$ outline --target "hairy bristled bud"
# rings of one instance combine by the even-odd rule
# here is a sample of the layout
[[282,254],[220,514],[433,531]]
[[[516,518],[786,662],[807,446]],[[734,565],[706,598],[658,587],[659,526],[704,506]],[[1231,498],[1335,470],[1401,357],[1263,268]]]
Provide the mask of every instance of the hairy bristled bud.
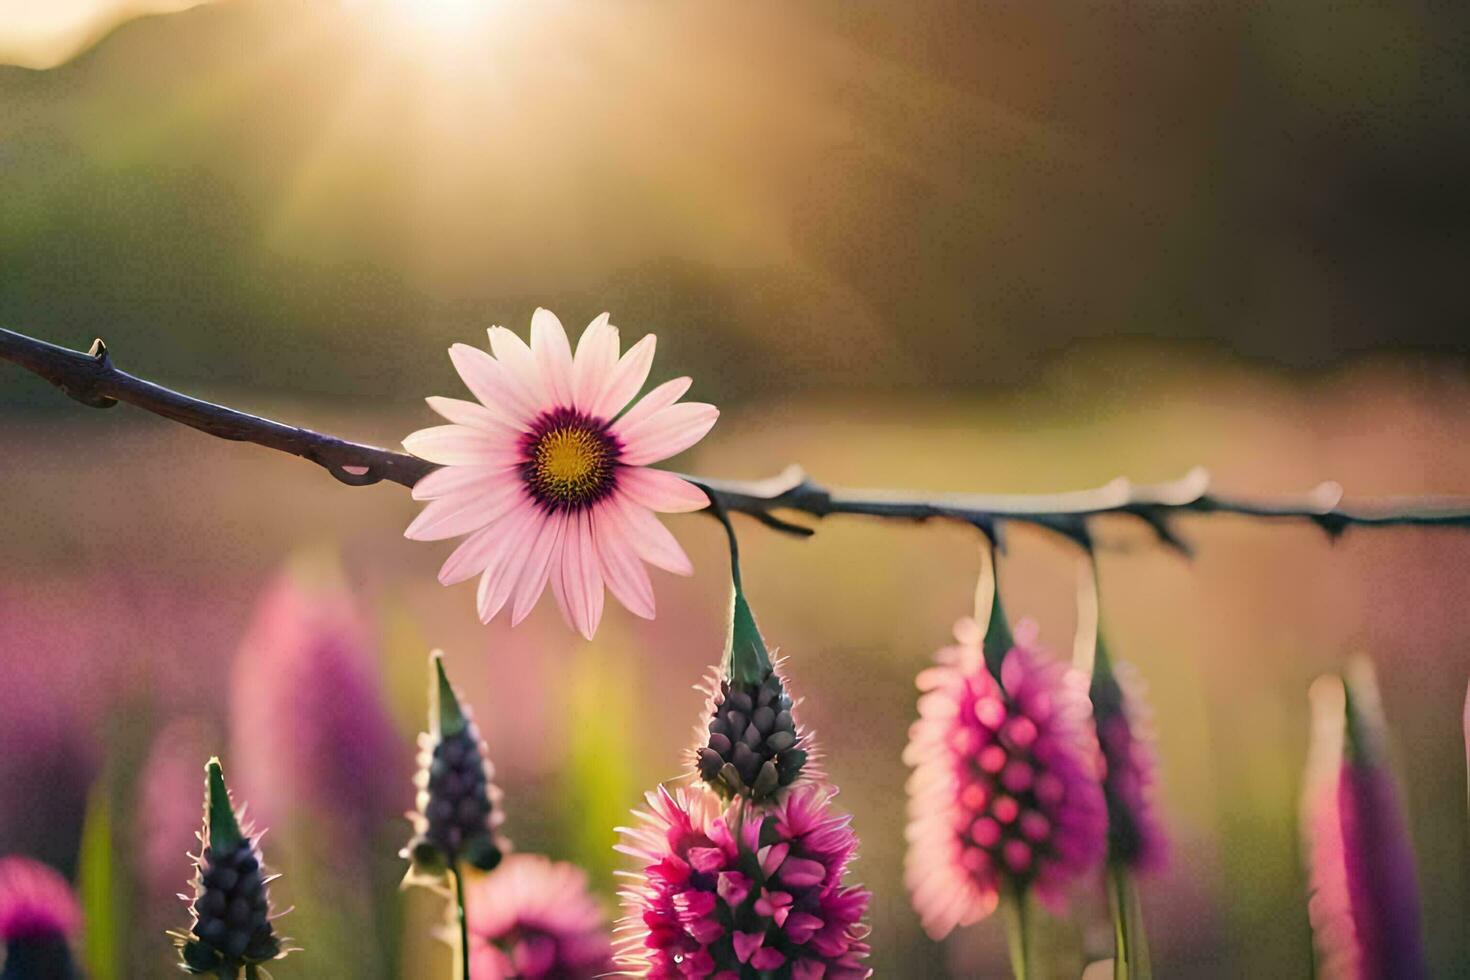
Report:
[[816,776],[816,753],[809,734],[804,731],[794,716],[795,706],[778,669],[772,669],[760,683],[734,683],[723,669],[715,671],[707,681],[707,723],[696,728],[700,742],[694,762],[701,778],[724,799],[742,797],[758,803],[768,801],[805,774],[809,778]]
[[271,923],[268,884],[278,876],[265,872],[257,843],[241,826],[230,799],[218,759],[211,759],[207,767],[203,848],[197,861],[193,889],[190,909],[194,922],[188,933],[174,933],[184,971],[196,974],[213,974],[221,978],[237,978],[243,970],[251,977],[260,964],[282,957],[286,952]]
[[69,944],[81,926],[81,910],[71,889],[61,875],[49,867],[29,858],[13,856],[0,859],[0,941],[5,944],[4,970],[0,970],[0,980],[71,980],[79,975],[75,967]]
[[708,697],[706,715],[696,729],[695,769],[706,784],[724,799],[743,798],[759,803],[771,800],[803,776],[816,777],[816,752],[809,734],[803,731],[795,717],[795,706],[779,668],[772,663],[740,585],[735,584],[731,624],[723,663],[708,676],[704,690]]
[[410,875],[435,879],[462,861],[487,872],[500,862],[504,847],[497,830],[503,818],[500,808],[500,792],[493,782],[493,767],[470,712],[462,704],[445,674],[441,652],[431,653],[429,731],[420,735],[417,809],[411,816],[416,834],[402,854],[414,862]]
[[1311,687],[1313,728],[1302,814],[1311,885],[1308,909],[1318,955],[1319,975],[1328,980],[1421,980],[1429,975],[1423,944],[1420,904],[1412,846],[1388,758],[1387,732],[1371,667],[1366,660],[1354,662],[1345,677],[1320,677]]
[[620,893],[625,911],[619,961],[632,975],[660,978],[698,977],[787,977],[798,980],[856,980],[872,975],[864,963],[869,953],[863,919],[870,898],[866,889],[843,881],[859,844],[847,817],[831,808],[832,789],[807,783],[764,808],[739,800],[723,809],[711,794],[685,789],[648,793],[649,810],[636,813],[642,826],[620,829],[624,839],[617,849],[636,858],[639,867],[631,885]]

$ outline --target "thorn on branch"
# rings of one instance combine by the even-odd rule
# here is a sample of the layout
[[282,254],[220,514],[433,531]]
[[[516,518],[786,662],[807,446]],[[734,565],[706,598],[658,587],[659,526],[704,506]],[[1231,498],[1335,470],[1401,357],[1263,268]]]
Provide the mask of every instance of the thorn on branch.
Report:
[[784,520],[767,511],[762,511],[749,512],[758,522],[774,530],[800,537],[809,537],[815,535],[815,529],[807,526],[798,524]]
[[1131,511],[1136,517],[1148,525],[1162,544],[1187,558],[1193,558],[1193,548],[1188,542],[1178,536],[1167,510],[1161,505],[1141,505]]

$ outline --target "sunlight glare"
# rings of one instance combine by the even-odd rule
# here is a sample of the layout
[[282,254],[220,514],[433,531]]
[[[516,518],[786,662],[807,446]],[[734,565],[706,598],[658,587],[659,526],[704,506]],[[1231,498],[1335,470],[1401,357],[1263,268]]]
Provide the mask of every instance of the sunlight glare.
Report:
[[444,40],[450,39],[483,23],[497,4],[495,0],[388,0],[385,6],[397,21],[409,29]]

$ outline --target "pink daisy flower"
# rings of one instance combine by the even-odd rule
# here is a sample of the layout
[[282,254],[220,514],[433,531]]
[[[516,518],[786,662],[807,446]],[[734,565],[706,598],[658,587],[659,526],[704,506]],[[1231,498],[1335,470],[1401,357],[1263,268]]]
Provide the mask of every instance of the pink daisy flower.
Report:
[[955,625],[956,644],[938,651],[937,664],[918,675],[920,719],[912,726],[904,758],[911,767],[906,881],[925,930],[936,939],[988,916],[997,906],[1002,887],[1016,891],[1031,888],[1053,907],[1063,903],[1066,886],[1098,867],[1107,844],[1107,812],[1101,786],[1101,755],[1091,721],[1084,677],[1036,648],[1036,625],[1024,621],[1016,627],[1014,645],[1004,656],[997,681],[985,664],[980,625],[967,617]]
[[653,512],[691,512],[708,506],[706,495],[689,481],[649,467],[698,443],[719,416],[714,405],[677,402],[692,382],[686,377],[664,383],[627,408],[647,380],[656,341],[650,333],[619,357],[619,335],[605,313],[585,328],[574,353],[559,319],[543,308],[533,314],[530,345],[502,326],[489,329],[491,353],[461,343],[449,348],[451,360],[478,403],[435,396],[427,402],[450,423],[414,432],[403,441],[408,451],[443,466],[417,482],[412,496],[430,502],[404,533],[413,540],[441,540],[468,534],[439,571],[445,586],[480,576],[477,603],[480,619],[487,623],[509,605],[513,625],[528,615],[548,583],[568,624],[590,639],[601,619],[605,585],[634,615],[654,617],[654,594],[644,562],[680,575],[693,572],[686,554]]
[[1348,673],[1346,688],[1341,677],[1321,677],[1311,688],[1313,731],[1301,814],[1311,883],[1308,910],[1318,954],[1319,975],[1330,980],[1366,980],[1389,977],[1417,980],[1430,975],[1424,953],[1418,888],[1412,844],[1387,756],[1386,733],[1374,679],[1366,661]]
[[573,866],[528,853],[508,856],[494,872],[474,879],[466,894],[467,923],[472,949],[471,971],[475,980],[501,980],[508,977],[523,980],[586,980],[609,973],[612,968],[612,947],[602,910],[588,891],[586,873]]
[[832,790],[805,783],[765,810],[738,801],[725,810],[711,793],[681,789],[672,794],[663,787],[648,795],[649,810],[636,812],[643,825],[619,830],[624,839],[617,849],[636,858],[641,867],[632,884],[621,892],[626,916],[620,925],[619,962],[625,969],[649,978],[712,977],[728,980],[757,975],[789,976],[794,980],[851,980],[868,977],[865,915],[870,895],[863,887],[842,884],[858,844],[847,817],[831,810]]

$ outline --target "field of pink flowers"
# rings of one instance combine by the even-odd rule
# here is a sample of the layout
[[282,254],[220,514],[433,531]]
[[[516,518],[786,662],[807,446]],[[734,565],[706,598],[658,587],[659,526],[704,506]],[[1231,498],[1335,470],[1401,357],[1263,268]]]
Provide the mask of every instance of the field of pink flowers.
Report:
[[[1462,707],[1470,667],[1466,543],[1457,530],[1351,530],[1334,544],[1314,528],[1217,517],[1181,521],[1196,557],[1169,554],[1126,519],[1097,523],[1102,651],[1093,683],[1065,667],[1092,629],[1078,612],[1079,552],[1059,537],[1018,527],[998,562],[1005,618],[983,585],[981,538],[961,527],[831,519],[803,542],[737,516],[744,585],[760,634],[741,616],[727,638],[731,581],[723,531],[703,514],[667,519],[695,574],[653,573],[657,618],[562,597],[578,637],[547,597],[512,629],[510,612],[482,626],[473,584],[441,588],[435,572],[455,546],[402,539],[419,508],[396,489],[346,489],[296,459],[208,438],[125,409],[99,416],[80,410],[3,424],[5,565],[0,571],[0,852],[41,860],[65,881],[18,864],[0,866],[0,926],[9,938],[62,934],[93,977],[161,976],[183,954],[198,966],[299,947],[270,969],[275,977],[451,977],[457,938],[447,914],[462,869],[473,977],[596,976],[619,963],[651,975],[992,976],[1008,970],[1006,908],[1026,908],[1026,975],[1073,976],[1116,953],[1109,898],[1131,907],[1158,976],[1461,975],[1467,815]],[[1027,492],[1097,484],[1120,472],[1150,482],[1208,461],[1221,487],[1285,495],[1330,476],[1366,497],[1465,490],[1464,380],[1381,364],[1294,386],[1243,369],[1141,360],[1128,376],[1073,359],[1018,394],[971,403],[736,404],[678,467],[714,475],[765,475],[794,460],[833,484]],[[380,445],[434,422],[427,412],[337,414],[319,405],[247,406]],[[191,886],[209,757],[220,757],[240,822],[219,790],[198,886]],[[268,870],[273,932],[256,934],[257,846]],[[730,641],[733,685],[698,691]],[[452,694],[430,672],[429,650],[441,648]],[[1095,404],[1066,403],[1081,378]]]

